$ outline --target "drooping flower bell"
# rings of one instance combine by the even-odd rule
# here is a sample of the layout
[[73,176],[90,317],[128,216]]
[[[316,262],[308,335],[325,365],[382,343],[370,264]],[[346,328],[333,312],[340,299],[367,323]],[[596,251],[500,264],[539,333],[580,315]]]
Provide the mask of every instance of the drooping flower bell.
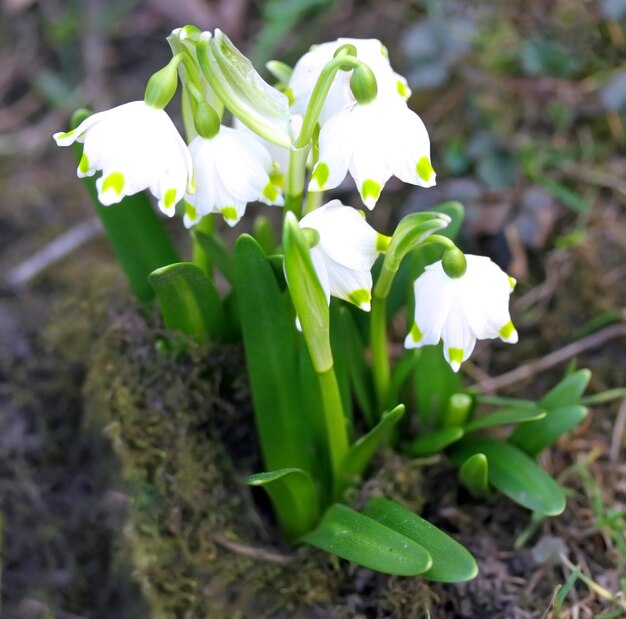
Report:
[[[412,94],[405,79],[391,68],[386,47],[377,39],[340,38],[334,41],[313,46],[310,51],[302,56],[296,64],[289,80],[290,93],[293,99],[292,111],[304,115],[317,80],[325,65],[332,60],[336,51],[343,46],[352,46],[356,51],[357,58],[369,66],[374,73],[380,93],[405,100]],[[318,122],[322,125],[353,100],[350,88],[351,71],[340,71],[335,78],[321,112]]]
[[189,150],[169,117],[163,109],[176,89],[176,62],[156,73],[148,83],[145,100],[131,102],[90,116],[74,129],[68,132],[56,132],[53,136],[58,146],[68,146],[77,141],[84,143],[84,151],[77,170],[78,177],[92,176],[98,171],[102,171],[102,176],[96,180],[99,201],[106,206],[120,202],[124,197],[148,189],[158,200],[159,208],[169,216],[174,216],[176,203],[183,197],[192,176],[192,164]]
[[454,371],[458,371],[462,362],[471,355],[477,339],[489,339],[498,338],[509,343],[517,343],[518,334],[511,320],[509,312],[509,297],[516,282],[487,257],[471,255],[464,256],[459,250],[447,251],[442,260],[426,267],[425,272],[414,282],[415,304],[415,320],[404,342],[406,348],[418,348],[425,345],[434,345],[443,340],[444,356]]
[[[198,113],[195,120],[199,135],[191,143],[189,147],[193,162],[195,192],[185,195],[185,208],[184,225],[189,228],[194,225],[205,215],[212,213],[221,213],[225,220],[230,226],[234,226],[244,214],[248,203],[258,200],[268,204],[283,206],[283,198],[277,186],[272,182],[271,175],[275,169],[270,155],[265,146],[248,131],[221,126],[217,117],[199,122]],[[207,103],[203,108],[208,115],[214,114]]]
[[333,200],[309,213],[300,220],[299,225],[303,230],[312,229],[319,236],[319,240],[310,250],[311,259],[319,280],[328,300],[333,296],[350,302],[366,311],[370,310],[372,282],[371,269],[380,251],[386,248],[387,238],[375,231],[365,220],[361,213],[353,207],[344,205],[338,200]]

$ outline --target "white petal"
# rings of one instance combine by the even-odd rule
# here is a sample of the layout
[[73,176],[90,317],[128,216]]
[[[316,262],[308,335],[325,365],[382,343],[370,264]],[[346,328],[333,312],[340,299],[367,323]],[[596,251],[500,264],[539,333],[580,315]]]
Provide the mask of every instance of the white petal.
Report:
[[348,268],[327,257],[325,263],[328,274],[330,289],[330,294],[335,297],[348,301],[356,305],[361,309],[365,311],[369,311],[371,307],[372,276],[370,270],[357,270]]
[[468,358],[473,350],[476,342],[476,338],[466,319],[461,300],[457,295],[449,308],[449,312],[443,327],[442,335],[444,351],[444,356],[454,371],[458,371],[462,362]]
[[331,289],[329,279],[329,274],[327,268],[327,262],[321,252],[316,248],[311,248],[310,253],[311,259],[315,270],[326,297],[327,303],[330,303]]
[[333,260],[346,267],[359,270],[370,270],[378,255],[376,247],[378,235],[357,210],[349,206],[345,206],[338,200],[334,200],[304,216],[300,222],[300,227],[309,227],[317,230],[320,235],[320,249]]

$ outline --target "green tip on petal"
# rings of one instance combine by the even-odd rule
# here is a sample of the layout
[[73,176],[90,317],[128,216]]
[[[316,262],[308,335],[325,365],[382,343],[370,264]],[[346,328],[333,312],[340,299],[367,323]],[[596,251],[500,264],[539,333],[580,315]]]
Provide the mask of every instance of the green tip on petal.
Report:
[[369,290],[363,289],[358,289],[348,294],[350,302],[357,306],[361,308],[365,307],[369,308],[371,301],[371,294]]
[[78,166],[78,170],[81,175],[87,175],[89,172],[89,160],[86,154],[83,152]]
[[[397,91],[400,96],[405,99],[408,99],[411,93],[411,92],[407,85],[401,80],[397,80],[396,85]],[[419,174],[419,169],[418,172]]]
[[189,203],[185,201],[184,204],[185,211],[185,215],[189,218],[189,220],[193,222],[197,220],[198,219],[198,215],[197,211],[195,207]]
[[364,203],[371,208],[374,206],[380,195],[381,191],[381,185],[375,181],[371,179],[366,179],[363,183],[361,190],[361,194],[363,198]]
[[122,172],[114,172],[103,179],[102,188],[102,192],[103,194],[112,189],[118,196],[122,194],[125,183],[125,178]]
[[236,222],[238,219],[237,210],[233,207],[225,207],[221,209],[221,213],[224,218],[227,222],[231,221]]
[[413,341],[417,344],[421,342],[423,338],[423,334],[419,327],[418,327],[417,323],[414,323],[410,331],[410,335]]
[[448,354],[451,367],[456,373],[459,369],[463,359],[463,350],[458,348],[448,348]]
[[381,252],[385,252],[387,249],[391,241],[391,237],[384,235],[380,233],[377,233],[376,246],[376,251]]
[[277,165],[278,164],[273,163],[273,170],[270,172],[269,177],[272,184],[278,188],[283,188],[285,181],[285,176],[280,170]]
[[508,279],[510,286],[511,291],[513,291],[517,284],[517,280],[513,277],[512,276],[508,276]]
[[329,177],[329,169],[327,164],[323,162],[318,162],[312,175],[311,181],[316,184],[319,189],[323,189],[327,182]]
[[278,198],[279,193],[277,187],[273,183],[270,177],[270,180],[264,188],[262,192],[263,196],[268,200],[272,202]]
[[170,188],[164,193],[163,203],[166,209],[171,209],[175,205],[176,201],[176,193],[177,193],[175,188]]
[[433,168],[429,159],[425,156],[422,156],[416,165],[416,171],[419,177],[425,182],[429,182],[434,172],[434,168]]
[[510,341],[508,342],[515,343],[518,339],[517,332],[511,320],[506,325],[499,330],[499,334],[501,338],[505,341]]

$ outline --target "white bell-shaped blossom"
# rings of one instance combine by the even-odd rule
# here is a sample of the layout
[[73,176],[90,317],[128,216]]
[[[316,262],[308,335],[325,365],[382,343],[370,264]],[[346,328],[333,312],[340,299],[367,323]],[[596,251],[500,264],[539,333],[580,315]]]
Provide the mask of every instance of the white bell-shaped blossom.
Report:
[[346,106],[323,125],[319,137],[319,159],[312,173],[308,189],[312,191],[321,191],[337,187],[349,172],[354,179],[363,202],[369,209],[373,209],[385,184],[392,175],[407,183],[427,187],[435,186],[436,176],[430,161],[430,142],[427,130],[418,115],[408,108],[405,102],[397,98],[384,97],[379,95],[369,103],[352,103]]
[[189,150],[166,112],[151,106],[142,101],[134,101],[90,116],[75,129],[66,133],[57,133],[53,136],[58,146],[68,146],[76,141],[84,143],[83,155],[77,170],[78,177],[91,176],[101,169],[102,175],[96,182],[100,202],[106,206],[120,202],[126,196],[148,189],[157,198],[160,209],[169,216],[174,216],[176,203],[183,197],[192,175],[192,163]]
[[272,158],[265,147],[248,132],[223,126],[213,138],[196,137],[189,146],[193,163],[195,193],[185,195],[185,210],[184,225],[189,228],[199,221],[201,217],[210,213],[221,213],[227,223],[232,226],[238,222],[245,212],[247,203],[259,200],[268,204],[283,205],[283,198],[279,190],[272,182],[270,175],[273,171]]
[[[393,96],[405,101],[411,93],[405,78],[393,71],[388,58],[387,49],[378,39],[340,38],[334,41],[313,46],[310,51],[302,56],[296,64],[289,82],[289,93],[293,99],[292,110],[301,115],[305,114],[314,87],[325,65],[332,60],[337,49],[344,45],[350,44],[356,48],[358,59],[369,66],[376,79],[379,93],[385,96]],[[352,71],[344,71],[340,70],[335,77],[319,118],[321,126],[346,105],[354,101],[349,84]]]
[[319,235],[319,243],[310,249],[311,258],[318,278],[329,302],[332,296],[351,302],[366,311],[370,311],[372,283],[371,269],[380,250],[385,247],[384,238],[367,223],[361,212],[350,206],[345,206],[338,200],[334,200],[305,215],[299,222],[300,227],[314,229]]
[[487,257],[466,254],[467,270],[461,277],[451,278],[445,272],[441,260],[426,267],[425,272],[414,282],[415,304],[415,321],[404,343],[406,348],[418,348],[425,345],[435,345],[443,339],[444,356],[454,371],[458,371],[462,362],[471,355],[477,339],[489,339],[498,338],[509,343],[517,343],[518,334],[511,320],[509,312],[509,298],[516,282]]

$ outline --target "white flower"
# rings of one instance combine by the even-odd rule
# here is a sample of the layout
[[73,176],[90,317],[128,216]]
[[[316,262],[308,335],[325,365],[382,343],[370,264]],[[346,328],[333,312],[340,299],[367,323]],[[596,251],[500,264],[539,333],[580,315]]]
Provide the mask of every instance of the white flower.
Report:
[[451,278],[445,274],[441,260],[426,267],[425,272],[414,282],[415,304],[415,321],[404,343],[406,348],[416,348],[426,345],[435,345],[442,339],[444,343],[444,356],[454,371],[458,371],[460,364],[468,358],[473,350],[477,339],[490,339],[498,337],[505,342],[514,343],[518,342],[518,334],[511,320],[508,307],[510,294],[516,282],[504,272],[487,257],[466,255],[467,267],[465,274],[457,278]]
[[319,138],[319,159],[313,171],[308,189],[312,191],[321,191],[337,187],[343,180],[348,170],[355,181],[363,202],[369,209],[373,209],[386,182],[393,175],[407,183],[428,187],[435,185],[436,176],[430,161],[430,143],[427,131],[419,116],[409,109],[405,102],[397,98],[384,97],[379,94],[372,102],[363,104],[355,103],[346,106],[323,125]]
[[226,222],[233,227],[244,214],[248,202],[259,200],[268,204],[283,205],[283,197],[270,178],[273,168],[272,159],[266,148],[249,133],[223,126],[216,135],[209,139],[198,136],[191,143],[189,148],[193,162],[195,193],[185,195],[186,209],[184,221],[186,227],[190,227],[199,221],[202,216],[215,212],[222,214]]
[[380,236],[366,221],[362,214],[353,207],[343,205],[339,200],[334,200],[304,216],[299,223],[300,228],[311,228],[319,233],[319,243],[310,249],[310,254],[315,270],[328,301],[331,295],[350,302],[366,311],[370,310],[372,282],[371,269],[380,250]]
[[[376,78],[379,93],[396,97],[405,101],[411,94],[405,78],[394,72],[390,65],[386,48],[376,39],[339,38],[335,41],[313,46],[310,51],[300,58],[295,66],[289,82],[290,93],[294,100],[293,110],[298,113],[304,115],[313,90],[319,76],[325,65],[332,60],[336,50],[343,45],[350,44],[356,48],[358,59],[368,65]],[[352,72],[340,70],[335,77],[319,119],[321,125],[348,104],[354,101],[349,83]]]
[[57,133],[53,136],[58,146],[68,146],[76,141],[84,143],[83,155],[77,170],[78,177],[91,176],[101,169],[103,174],[96,182],[100,202],[106,206],[120,202],[126,196],[148,189],[158,199],[160,209],[169,216],[174,216],[176,203],[182,198],[191,179],[192,165],[190,153],[171,120],[163,110],[149,106],[143,101],[135,101],[90,116],[75,129],[66,133]]

